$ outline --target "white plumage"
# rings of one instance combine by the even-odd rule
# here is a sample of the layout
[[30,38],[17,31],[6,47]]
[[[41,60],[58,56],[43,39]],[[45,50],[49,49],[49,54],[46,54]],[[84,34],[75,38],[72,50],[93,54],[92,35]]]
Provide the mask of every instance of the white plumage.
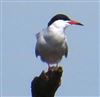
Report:
[[71,20],[66,16],[62,14],[57,14],[59,15],[54,16],[50,21],[48,24],[48,27],[40,32],[36,34],[37,40],[35,51],[36,55],[36,57],[39,56],[41,57],[41,60],[47,63],[48,63],[48,65],[54,64],[58,64],[60,60],[61,60],[63,56],[67,57],[68,53],[68,48],[67,43],[66,39],[67,40],[65,36],[65,30],[67,26],[68,28],[68,26],[73,24],[82,25],[82,24]]

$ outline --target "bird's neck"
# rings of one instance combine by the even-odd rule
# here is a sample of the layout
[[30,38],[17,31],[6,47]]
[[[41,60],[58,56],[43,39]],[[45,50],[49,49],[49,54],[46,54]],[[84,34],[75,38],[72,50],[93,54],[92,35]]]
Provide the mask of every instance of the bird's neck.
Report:
[[65,28],[63,27],[58,27],[54,25],[50,25],[52,26],[48,27],[49,32],[53,32],[57,34],[64,34],[65,30]]
[[55,44],[60,45],[64,42],[65,38],[64,29],[62,28],[58,28],[54,26],[52,26],[48,27],[47,31],[48,29],[47,34],[45,38],[48,42],[49,43],[52,45],[57,45]]

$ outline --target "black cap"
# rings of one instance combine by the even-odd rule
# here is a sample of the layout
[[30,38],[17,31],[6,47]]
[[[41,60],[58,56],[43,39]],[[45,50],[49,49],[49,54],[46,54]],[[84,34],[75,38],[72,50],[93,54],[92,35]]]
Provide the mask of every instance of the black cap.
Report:
[[69,20],[71,19],[67,16],[63,14],[58,14],[56,15],[52,18],[51,19],[48,24],[49,27],[53,22],[55,22],[57,20]]

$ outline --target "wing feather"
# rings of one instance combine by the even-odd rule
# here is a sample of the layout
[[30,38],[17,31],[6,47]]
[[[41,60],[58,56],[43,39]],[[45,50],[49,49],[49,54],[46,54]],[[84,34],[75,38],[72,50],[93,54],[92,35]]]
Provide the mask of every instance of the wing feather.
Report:
[[[38,43],[36,43],[35,50],[35,54],[37,58],[40,54],[38,48]],[[40,32],[39,31],[36,35],[36,36],[37,42],[40,36]]]
[[65,53],[65,57],[69,56],[68,55],[68,46],[66,41],[65,44],[65,48],[66,46]]

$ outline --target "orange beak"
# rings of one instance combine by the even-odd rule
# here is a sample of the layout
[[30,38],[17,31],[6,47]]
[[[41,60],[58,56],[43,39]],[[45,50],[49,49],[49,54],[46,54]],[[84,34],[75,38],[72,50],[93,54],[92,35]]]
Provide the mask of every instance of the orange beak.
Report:
[[83,24],[73,20],[70,20],[68,23],[72,25],[78,25],[85,26]]

